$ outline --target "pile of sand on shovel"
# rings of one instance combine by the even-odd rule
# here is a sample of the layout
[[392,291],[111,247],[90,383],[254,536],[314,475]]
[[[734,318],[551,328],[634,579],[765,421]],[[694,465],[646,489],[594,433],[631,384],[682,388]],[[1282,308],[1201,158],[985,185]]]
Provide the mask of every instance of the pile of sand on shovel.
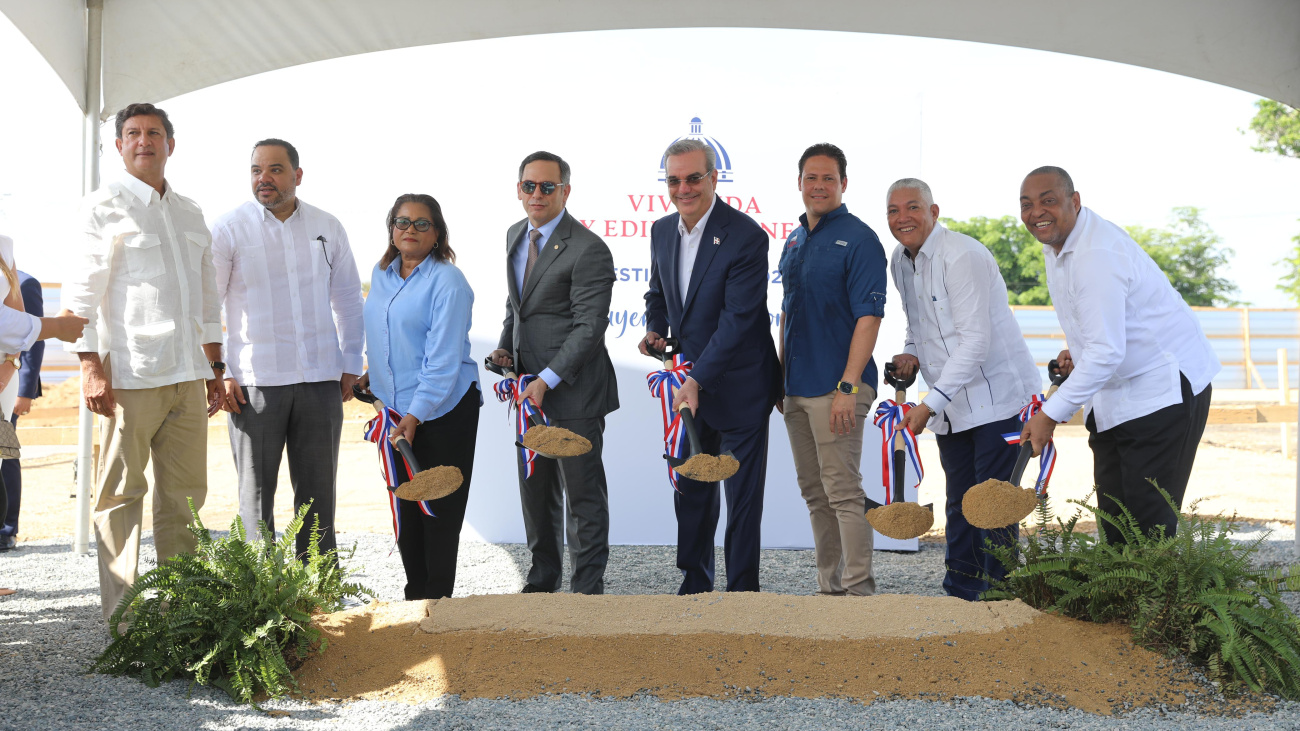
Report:
[[866,511],[866,518],[875,530],[892,539],[905,540],[916,538],[926,533],[933,525],[933,511],[913,502],[896,502]]
[[573,457],[588,453],[592,448],[591,441],[565,428],[538,424],[531,427],[525,432],[522,442],[527,448],[548,456],[557,457]]
[[679,474],[693,480],[703,482],[714,482],[727,479],[734,475],[739,469],[739,462],[733,456],[726,454],[717,456],[700,453],[692,456],[681,464],[674,468]]
[[463,475],[460,469],[454,466],[436,466],[417,473],[412,479],[396,488],[395,493],[400,499],[418,501],[422,501],[438,499],[454,493],[463,484]]
[[1033,512],[1039,500],[1034,489],[1019,487],[1003,480],[989,479],[969,489],[962,500],[962,512],[969,524],[982,529],[993,529],[1002,528],[1016,524]]

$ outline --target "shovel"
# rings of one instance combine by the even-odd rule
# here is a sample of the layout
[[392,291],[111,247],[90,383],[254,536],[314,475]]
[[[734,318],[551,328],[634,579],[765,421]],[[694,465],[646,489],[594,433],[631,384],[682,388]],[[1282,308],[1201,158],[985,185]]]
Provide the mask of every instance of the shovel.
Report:
[[[933,526],[933,504],[921,505],[906,502],[904,490],[906,455],[904,438],[901,430],[894,434],[892,452],[894,481],[891,503],[884,505],[866,497],[867,519],[877,531],[891,538],[903,540],[919,537]],[[897,377],[895,365],[891,362],[884,365],[884,381],[896,388],[895,403],[904,404],[907,389],[915,380],[915,373],[905,381]]]
[[[515,445],[535,452],[540,456],[552,459],[560,459],[582,455],[592,451],[591,441],[563,427],[548,426],[539,422],[533,415],[528,415],[528,427],[525,431],[524,439],[528,439],[527,434],[538,428],[537,434],[545,433],[555,441],[544,450],[516,440]],[[517,381],[517,374],[508,368],[497,365],[490,357],[486,357],[484,363],[486,369],[498,375]]]
[[[403,436],[397,436],[393,441],[394,447],[399,451],[411,473],[407,482],[395,487],[387,488],[401,499],[417,501],[435,500],[454,493],[462,484],[463,476],[459,468],[454,466],[438,466],[426,470],[422,470],[409,441]],[[353,394],[358,400],[372,405],[378,414],[383,415],[387,408],[380,399],[354,383]]]
[[[699,482],[713,482],[726,479],[734,475],[739,469],[739,464],[730,450],[723,452],[716,456],[706,454],[703,449],[694,420],[693,414],[684,401],[678,409],[691,446],[692,457],[684,459],[665,454],[664,458],[673,469],[680,475]],[[665,370],[671,370],[678,343],[675,338],[665,338],[666,346],[663,352],[650,350],[648,355],[662,361]]]
[[[1033,445],[1028,441],[1022,441],[1010,481],[990,480],[975,486],[966,492],[962,502],[962,512],[970,524],[980,529],[999,529],[1017,524],[1033,512],[1039,502],[1036,489],[1020,488],[1023,474],[1032,455]],[[1044,400],[1050,399],[1067,377],[1061,373],[1057,360],[1051,360],[1047,366],[1051,385]]]

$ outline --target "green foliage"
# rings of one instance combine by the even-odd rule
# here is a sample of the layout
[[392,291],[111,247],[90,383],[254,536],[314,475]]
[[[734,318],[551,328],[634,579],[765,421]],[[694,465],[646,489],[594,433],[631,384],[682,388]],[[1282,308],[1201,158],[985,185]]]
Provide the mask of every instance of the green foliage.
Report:
[[[1232,306],[1242,304],[1228,296],[1239,289],[1230,280],[1216,275],[1227,263],[1231,252],[1222,247],[1222,239],[1200,218],[1200,210],[1194,207],[1175,207],[1169,229],[1158,229],[1130,226],[1126,230],[1167,275],[1171,283],[1189,305]],[[1010,305],[1052,305],[1047,285],[1042,245],[1029,232],[1018,218],[1005,216],[1001,218],[974,217],[965,222],[941,218],[942,223],[951,230],[971,236],[988,247],[997,262],[1008,291],[1008,300]],[[1296,259],[1300,264],[1300,247]]]
[[1165,273],[1173,286],[1188,304],[1194,306],[1237,306],[1242,304],[1228,295],[1238,291],[1237,286],[1227,279],[1216,275],[1228,263],[1230,252],[1222,248],[1222,239],[1200,218],[1200,210],[1195,207],[1175,207],[1168,229],[1153,229],[1136,226],[1125,227],[1127,231]]
[[1047,288],[1042,244],[1033,237],[1018,218],[1011,216],[998,218],[974,217],[967,221],[957,221],[950,219],[941,219],[942,224],[951,230],[970,236],[987,246],[997,262],[1007,288],[1009,305],[1051,305],[1051,300]]
[[347,583],[334,551],[319,552],[319,520],[312,521],[310,548],[303,562],[294,553],[295,540],[310,504],[301,507],[278,541],[262,522],[255,542],[247,542],[241,519],[236,516],[228,537],[214,540],[189,502],[194,522],[189,528],[199,538],[196,552],[177,555],[140,577],[120,603],[109,622],[112,642],[90,667],[93,672],[137,676],[151,688],[180,676],[220,687],[237,700],[250,703],[260,691],[274,698],[298,687],[291,672],[319,642],[322,651],[328,643],[311,624],[311,612],[339,610],[343,596],[374,595],[357,584]]
[[[985,600],[1019,598],[1035,608],[1093,622],[1128,622],[1137,643],[1167,655],[1181,654],[1227,687],[1272,692],[1292,700],[1300,699],[1300,623],[1283,602],[1279,592],[1300,590],[1300,573],[1254,569],[1249,562],[1263,538],[1240,546],[1229,539],[1236,526],[1221,516],[1212,519],[1179,512],[1176,536],[1165,536],[1163,527],[1150,536],[1141,531],[1132,515],[1120,505],[1120,515],[1112,515],[1080,501],[1071,501],[1118,530],[1124,541],[1115,544],[1076,530],[1082,509],[1067,521],[1055,520],[1045,508],[1038,512],[1038,529],[1019,553],[1014,546],[988,548],[1008,570],[1007,577],[984,595]],[[1177,514],[1177,507],[1162,489],[1161,493]]]
[[1290,296],[1300,306],[1300,234],[1292,238],[1295,246],[1289,256],[1277,262],[1285,270],[1276,287]]
[[1282,156],[1300,158],[1300,110],[1270,99],[1261,99],[1256,102],[1257,113],[1250,123],[1250,128],[1258,137],[1259,145],[1251,147],[1257,152],[1274,153]]

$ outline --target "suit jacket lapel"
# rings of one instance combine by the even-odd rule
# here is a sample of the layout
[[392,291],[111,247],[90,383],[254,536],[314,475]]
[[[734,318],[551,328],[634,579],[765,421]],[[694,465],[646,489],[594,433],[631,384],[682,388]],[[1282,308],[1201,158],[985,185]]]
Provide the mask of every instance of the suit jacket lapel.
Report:
[[546,242],[543,249],[539,253],[530,278],[525,283],[521,301],[526,300],[535,288],[537,283],[549,267],[563,251],[567,246],[567,240],[572,234],[572,225],[575,221],[566,211],[562,216],[560,223]]
[[719,199],[716,202],[700,241],[690,279],[683,311],[688,310],[698,290],[700,282],[726,237],[725,231],[729,218],[726,204]]
[[515,309],[519,308],[521,301],[520,292],[513,265],[513,255],[517,247],[523,239],[528,229],[527,219],[521,226],[519,233],[512,237],[508,237],[507,245],[506,268],[509,297]]
[[661,284],[666,299],[671,301],[675,304],[682,302],[681,290],[679,280],[679,257],[681,238],[677,227],[680,220],[679,214],[671,214],[678,217],[670,229],[670,234],[665,245],[664,262],[660,275]]

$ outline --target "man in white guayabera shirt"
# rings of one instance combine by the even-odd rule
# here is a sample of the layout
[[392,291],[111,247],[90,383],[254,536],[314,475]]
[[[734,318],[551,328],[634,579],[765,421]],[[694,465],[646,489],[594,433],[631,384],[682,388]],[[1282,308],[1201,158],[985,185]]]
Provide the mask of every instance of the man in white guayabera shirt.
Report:
[[[1026,425],[1021,439],[1030,439],[1037,454],[1051,437],[1056,424],[1067,420],[1082,406],[1087,406],[1086,425],[1093,454],[1099,509],[1118,515],[1117,501],[1127,508],[1144,532],[1163,525],[1167,536],[1176,532],[1176,515],[1152,484],[1154,480],[1180,508],[1210,407],[1211,381],[1221,366],[1195,316],[1153,260],[1119,227],[1084,207],[1068,173],[1058,167],[1040,167],[1026,176],[1020,191],[1021,221],[1043,245],[1048,286],[1068,346],[1057,358],[1069,378]],[[1104,537],[1111,542],[1122,540],[1117,528],[1103,522]]]
[[164,177],[164,168],[175,147],[173,127],[165,112],[149,104],[132,104],[116,114],[116,145],[128,174],[85,197],[80,215],[80,250],[62,289],[68,310],[90,320],[81,338],[66,348],[79,354],[84,400],[90,410],[102,416],[100,471],[94,508],[102,610],[107,621],[137,576],[143,500],[149,488],[144,471],[152,456],[154,480],[153,511],[154,541],[159,561],[195,548],[196,540],[186,527],[191,519],[188,498],[201,509],[207,493],[207,418],[220,409],[221,349],[220,308],[207,228],[199,205],[177,194]]
[[968,489],[988,479],[1009,480],[1019,448],[1008,444],[1003,434],[1020,432],[1019,411],[1041,387],[1041,377],[1008,303],[1007,289],[995,259],[981,242],[937,224],[939,209],[927,183],[907,177],[892,184],[887,193],[887,221],[900,245],[891,254],[890,270],[908,321],[904,351],[892,359],[900,375],[907,379],[919,367],[930,390],[924,401],[906,414],[905,423],[916,434],[928,426],[935,434],[946,479],[946,573],[942,584],[947,594],[973,601],[1006,571],[985,549],[987,540],[1003,545],[1017,541],[1018,526],[988,531],[969,525],[962,512],[962,501]]
[[253,535],[260,520],[274,530],[273,505],[281,457],[287,447],[295,510],[311,500],[305,529],[298,533],[296,547],[300,555],[307,551],[313,517],[319,517],[321,550],[335,549],[335,492],[343,408],[362,369],[364,344],[363,304],[360,282],[346,233],[336,218],[295,196],[303,175],[297,150],[285,140],[269,139],[255,143],[251,158],[251,186],[255,199],[224,215],[213,227],[213,252],[218,290],[225,310],[228,369],[224,383],[224,409],[229,412],[229,435],[239,480],[239,513],[246,529]]

